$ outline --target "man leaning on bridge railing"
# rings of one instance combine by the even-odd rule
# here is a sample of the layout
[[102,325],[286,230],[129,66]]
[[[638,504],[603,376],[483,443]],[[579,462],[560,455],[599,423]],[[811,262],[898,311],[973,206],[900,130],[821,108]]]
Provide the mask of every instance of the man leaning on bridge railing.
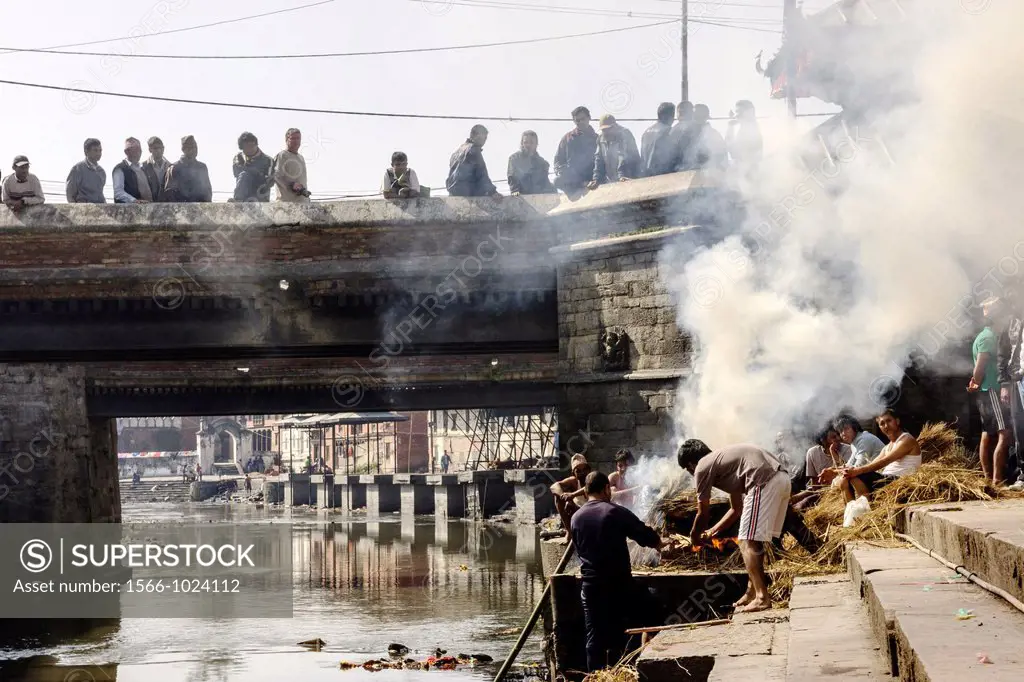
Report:
[[14,158],[13,165],[14,173],[3,180],[2,189],[2,200],[13,212],[18,213],[26,206],[44,204],[45,198],[39,179],[33,174],[29,172],[30,164],[27,156],[19,155]]

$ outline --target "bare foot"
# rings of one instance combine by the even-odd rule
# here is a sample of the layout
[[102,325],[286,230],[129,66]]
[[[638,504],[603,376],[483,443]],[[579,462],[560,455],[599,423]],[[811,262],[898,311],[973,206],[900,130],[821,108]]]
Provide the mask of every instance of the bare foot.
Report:
[[754,599],[755,595],[756,594],[752,591],[746,593],[737,601],[732,606],[737,609],[746,605]]
[[749,603],[737,608],[735,613],[749,613],[770,610],[772,607],[770,600],[755,599]]

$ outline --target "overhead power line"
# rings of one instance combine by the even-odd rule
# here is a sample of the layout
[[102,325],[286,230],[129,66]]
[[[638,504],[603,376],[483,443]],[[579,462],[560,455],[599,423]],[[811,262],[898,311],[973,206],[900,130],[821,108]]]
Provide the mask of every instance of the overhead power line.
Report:
[[352,52],[268,55],[178,55],[156,54],[124,54],[104,52],[54,50],[47,48],[26,48],[18,51],[25,52],[62,55],[118,57],[141,59],[215,60],[261,60],[329,58],[392,55],[452,51],[529,44],[603,35],[661,26],[678,23],[678,19],[574,34],[538,38],[463,45]]
[[[412,2],[449,6],[461,6],[486,9],[499,9],[592,16],[615,17],[634,19],[673,19],[678,15],[653,12],[642,12],[601,8],[538,4],[527,4],[502,0],[408,0]],[[717,23],[700,18],[691,18],[690,23],[703,24],[743,30],[758,30],[764,32],[781,33],[781,31],[754,28],[738,24],[724,23],[728,20],[747,23],[765,21],[764,19],[729,17],[721,17]],[[778,25],[781,25],[781,20],[766,20]]]
[[181,33],[219,26],[226,25],[298,11],[333,3],[338,0],[318,0],[317,2],[251,15],[204,24],[144,34],[140,36],[121,36],[113,38],[68,44],[50,46],[35,49],[25,48],[5,48],[7,52],[0,52],[0,55],[41,50],[54,50],[103,44],[126,40],[150,38],[157,36]]
[[[527,122],[564,122],[568,120],[568,115],[553,117],[492,116],[481,116],[387,112],[376,112],[294,107],[271,105],[238,103],[166,97],[162,96],[112,92],[66,86],[61,86],[0,79],[0,84],[53,91],[72,92],[83,94],[149,101],[257,110],[344,116],[410,119],[433,120],[494,121]],[[629,118],[618,118],[623,122],[651,122],[650,118],[633,119]],[[712,120],[726,120],[728,117],[712,117]],[[834,116],[833,112],[828,114],[813,114]]]

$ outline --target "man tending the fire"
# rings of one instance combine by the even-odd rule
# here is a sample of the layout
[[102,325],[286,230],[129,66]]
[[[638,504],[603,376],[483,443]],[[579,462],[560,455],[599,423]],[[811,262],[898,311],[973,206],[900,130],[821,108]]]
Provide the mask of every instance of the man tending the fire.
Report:
[[[765,572],[763,544],[781,536],[786,517],[791,491],[790,479],[776,458],[766,451],[753,445],[741,444],[732,445],[713,451],[702,441],[690,438],[681,445],[677,456],[679,465],[693,475],[697,498],[697,510],[690,536],[692,546],[698,547],[715,539],[740,520],[739,543],[749,581],[745,595],[734,604],[737,613],[768,610],[772,606]],[[706,531],[710,514],[711,494],[713,487],[730,494],[730,509],[714,527]]]

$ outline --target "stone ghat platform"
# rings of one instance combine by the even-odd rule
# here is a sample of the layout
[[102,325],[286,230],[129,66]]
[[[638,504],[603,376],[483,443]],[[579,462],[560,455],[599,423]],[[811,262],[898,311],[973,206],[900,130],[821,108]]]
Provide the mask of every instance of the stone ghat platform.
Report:
[[268,478],[263,482],[266,501],[291,506],[312,505],[324,509],[336,509],[344,514],[363,510],[371,517],[396,513],[406,516],[432,514],[440,518],[454,518],[484,519],[512,512],[520,523],[535,524],[555,511],[550,485],[564,477],[564,473],[554,469],[532,469],[528,470],[491,470],[437,474],[288,474]]
[[[731,623],[661,632],[646,646],[635,663],[642,682],[676,682],[696,680],[806,682],[821,680],[899,680],[909,682],[1020,681],[1024,667],[1024,613],[1008,601],[978,586],[964,576],[972,574],[1019,600],[1024,590],[1024,500],[987,503],[961,503],[914,507],[906,512],[906,534],[928,551],[913,547],[883,548],[864,543],[847,545],[848,573],[833,576],[797,579],[788,609],[736,616]],[[953,563],[953,569],[929,553]]]

